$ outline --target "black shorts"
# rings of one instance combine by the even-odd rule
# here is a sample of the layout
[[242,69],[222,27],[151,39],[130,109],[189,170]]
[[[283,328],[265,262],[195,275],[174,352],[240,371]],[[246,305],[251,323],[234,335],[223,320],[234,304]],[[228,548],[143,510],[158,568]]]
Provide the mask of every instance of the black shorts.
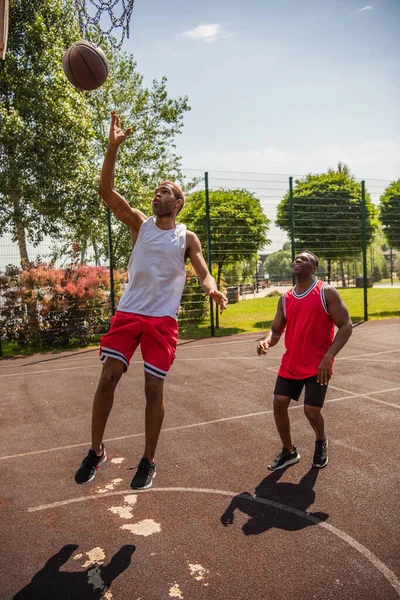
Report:
[[286,396],[298,401],[304,385],[305,387],[305,395],[304,404],[312,406],[323,407],[328,385],[322,385],[317,382],[317,376],[313,376],[305,379],[290,379],[282,377],[278,375],[274,391],[275,395]]

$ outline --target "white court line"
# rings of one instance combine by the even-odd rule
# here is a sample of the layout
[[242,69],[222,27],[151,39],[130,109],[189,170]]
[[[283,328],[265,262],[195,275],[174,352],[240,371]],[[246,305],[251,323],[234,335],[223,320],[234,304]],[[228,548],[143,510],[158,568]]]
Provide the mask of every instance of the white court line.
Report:
[[[367,357],[366,362],[370,363],[371,362],[388,364],[386,363],[393,363],[400,364],[400,358],[399,360],[389,359],[378,359],[368,358]],[[361,358],[352,358],[348,360],[350,360],[358,362],[364,360]]]
[[335,358],[335,361],[341,360],[356,359],[371,356],[375,356],[400,352],[400,348],[399,350],[393,350],[392,348],[392,350],[377,352],[358,355],[342,356]]
[[[255,359],[280,360],[280,357],[271,356],[261,357],[256,355],[248,357],[237,357],[233,356],[223,357],[205,357],[179,358],[175,359],[175,362],[218,361],[221,360],[253,360]],[[75,367],[70,367],[55,369],[49,369],[34,371],[28,371],[4,374],[0,374],[0,379],[10,377],[17,377],[34,374],[52,373],[69,371],[81,369],[81,365]],[[371,353],[359,355],[338,357],[334,361],[344,360],[359,359],[370,356],[375,356],[400,352],[400,350],[390,350],[376,353]],[[95,365],[86,365],[84,369],[102,367],[97,356],[97,361]],[[132,364],[142,364],[142,360],[135,360],[130,363]],[[11,366],[3,368],[16,368]]]
[[[352,547],[371,563],[385,578],[400,597],[400,581],[392,571],[374,554],[362,544],[343,531],[321,520],[314,516],[290,506],[274,501],[262,498],[249,496],[239,493],[223,490],[195,488],[173,487],[166,488],[154,488],[140,493],[163,493],[167,492],[178,493],[194,493],[209,494],[227,496],[231,498],[239,498],[285,511],[321,527],[339,538]],[[90,495],[35,507],[28,508],[28,512],[32,513],[40,511],[64,506],[75,503],[89,501],[100,498],[99,495]],[[128,490],[101,494],[101,498],[107,496],[126,495],[132,492],[131,488]]]
[[[161,434],[187,429],[219,423],[252,417],[262,416],[266,415],[273,414],[273,410],[268,410],[227,417],[167,428],[161,429]],[[91,442],[85,442],[61,447],[57,447],[10,455],[0,456],[0,461],[9,459],[25,457],[51,452],[62,451],[82,447],[88,447]],[[144,432],[126,435],[112,438],[104,439],[104,443],[125,440],[145,436]],[[324,405],[344,400],[367,397],[363,394],[357,394],[349,392],[352,395],[330,399],[325,401]],[[303,408],[303,404],[296,404],[289,407],[289,411]],[[400,389],[400,388],[394,388],[387,390],[383,390],[371,393],[375,394],[384,393]],[[386,403],[382,401],[377,401],[394,407],[400,410],[400,405]],[[373,397],[369,399],[375,400]],[[340,390],[332,387],[334,389]]]
[[330,385],[329,386],[331,389],[349,394],[353,394],[352,398],[353,397],[357,397],[361,395],[361,396],[372,401],[389,406],[400,409],[400,405],[377,399],[372,397],[372,394],[378,394],[389,393],[400,390],[400,387],[392,388],[379,391],[368,392],[368,394],[357,394],[348,390],[334,386]]
[[[74,367],[70,367],[55,369],[51,369],[32,371],[27,371],[14,373],[2,374],[0,375],[0,379],[11,377],[19,377],[29,375],[70,371],[82,369],[82,366],[78,366]],[[236,360],[254,360],[262,358],[256,355],[249,357],[220,357],[212,358],[214,357],[192,358],[178,358],[173,362],[185,362],[208,361],[229,360],[229,361]],[[85,365],[84,369],[97,368],[101,368],[102,366],[98,358],[96,364],[92,365]],[[137,364],[143,364],[144,361],[138,360],[130,362],[130,365]],[[264,357],[270,360],[280,360],[280,357],[273,357]]]

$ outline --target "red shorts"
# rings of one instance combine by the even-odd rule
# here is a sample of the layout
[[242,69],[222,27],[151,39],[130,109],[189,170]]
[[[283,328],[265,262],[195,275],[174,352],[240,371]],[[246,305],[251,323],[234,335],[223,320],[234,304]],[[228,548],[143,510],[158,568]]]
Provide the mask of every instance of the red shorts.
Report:
[[165,379],[167,373],[174,362],[178,335],[178,325],[176,320],[169,316],[161,317],[155,317],[117,311],[115,316],[111,320],[110,331],[102,337],[100,343],[100,359],[103,364],[109,357],[122,361],[127,369],[134,352],[140,343],[145,371],[159,378]]

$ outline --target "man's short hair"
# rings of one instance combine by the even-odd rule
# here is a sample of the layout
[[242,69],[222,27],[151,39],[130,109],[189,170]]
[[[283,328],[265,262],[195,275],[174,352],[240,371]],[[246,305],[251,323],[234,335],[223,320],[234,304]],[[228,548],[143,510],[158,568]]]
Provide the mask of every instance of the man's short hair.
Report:
[[308,250],[304,250],[303,252],[308,254],[312,256],[314,260],[317,267],[319,266],[319,261],[317,256],[312,252]]

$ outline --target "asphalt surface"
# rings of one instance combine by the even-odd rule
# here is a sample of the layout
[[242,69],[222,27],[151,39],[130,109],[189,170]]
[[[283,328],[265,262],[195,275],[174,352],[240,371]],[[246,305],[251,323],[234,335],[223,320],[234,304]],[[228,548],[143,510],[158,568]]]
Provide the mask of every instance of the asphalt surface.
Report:
[[283,347],[282,341],[265,357],[256,356],[256,334],[181,343],[165,386],[167,411],[157,453],[158,473],[152,490],[136,493],[128,487],[144,445],[143,370],[140,351],[118,387],[105,438],[108,459],[89,486],[77,486],[72,476],[89,448],[91,403],[101,369],[96,350],[4,359],[0,363],[0,404],[2,428],[0,455],[2,537],[0,599],[58,599],[157,600],[175,598],[187,600],[253,600],[332,599],[389,600],[400,597],[399,446],[397,442],[400,420],[400,319],[360,324],[337,359],[324,410],[330,458],[327,468],[320,471],[311,467],[314,439],[300,403],[293,402],[290,411],[293,438],[302,457],[300,463],[276,474],[267,471],[267,463],[281,449],[272,414],[272,392]]

